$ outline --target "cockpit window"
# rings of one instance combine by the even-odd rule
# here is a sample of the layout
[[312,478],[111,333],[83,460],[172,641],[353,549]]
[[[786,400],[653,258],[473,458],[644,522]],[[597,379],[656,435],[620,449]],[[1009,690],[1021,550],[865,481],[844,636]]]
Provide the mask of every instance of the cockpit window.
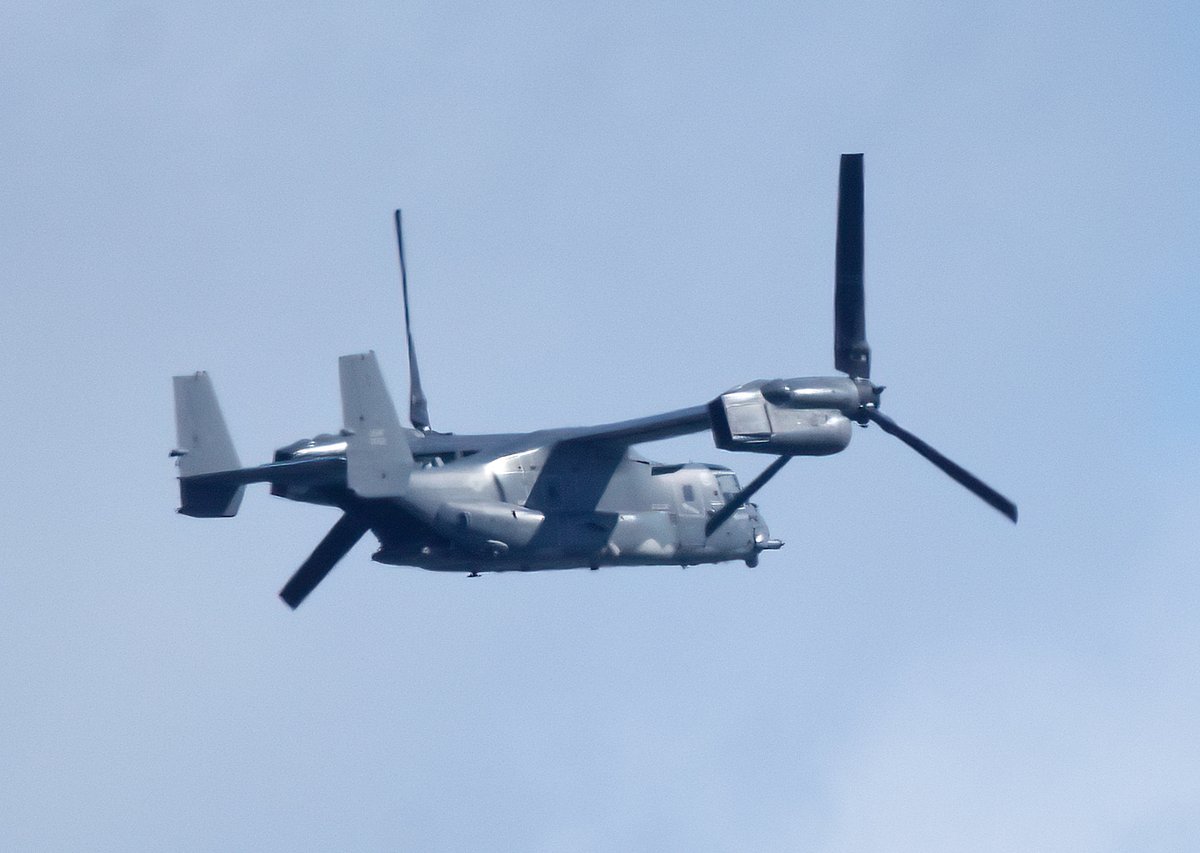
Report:
[[727,502],[736,496],[740,489],[736,475],[731,472],[727,472],[717,474],[717,481],[723,498]]

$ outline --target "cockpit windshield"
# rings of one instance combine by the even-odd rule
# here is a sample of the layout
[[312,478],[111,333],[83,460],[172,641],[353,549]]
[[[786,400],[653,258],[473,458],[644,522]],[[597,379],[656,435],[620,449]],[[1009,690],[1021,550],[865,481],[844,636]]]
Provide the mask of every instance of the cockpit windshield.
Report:
[[725,502],[728,502],[736,496],[740,489],[736,475],[731,472],[723,472],[716,475],[720,491]]

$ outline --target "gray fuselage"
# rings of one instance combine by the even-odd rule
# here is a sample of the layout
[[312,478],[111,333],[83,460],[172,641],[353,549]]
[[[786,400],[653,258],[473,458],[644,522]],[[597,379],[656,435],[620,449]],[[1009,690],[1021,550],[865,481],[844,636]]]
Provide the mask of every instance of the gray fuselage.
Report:
[[361,500],[347,490],[335,464],[345,455],[346,441],[330,435],[295,443],[277,452],[276,461],[325,458],[331,462],[331,476],[322,484],[276,485],[272,493],[293,500],[339,506],[366,514],[381,546],[372,558],[379,562],[444,571],[526,571],[624,565],[690,565],[740,560],[753,564],[770,539],[767,527],[753,503],[742,507],[708,536],[705,532],[706,521],[740,490],[735,474],[722,466],[695,463],[667,465],[652,462],[621,446],[572,441],[559,431],[521,435],[456,436],[408,431],[408,441],[415,463],[404,499]]

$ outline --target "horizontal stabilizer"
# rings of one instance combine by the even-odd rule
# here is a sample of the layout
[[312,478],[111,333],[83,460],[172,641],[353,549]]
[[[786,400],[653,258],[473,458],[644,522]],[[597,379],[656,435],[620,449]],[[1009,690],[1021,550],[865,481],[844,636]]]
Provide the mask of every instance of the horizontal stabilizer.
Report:
[[409,476],[414,464],[408,441],[383,380],[374,352],[340,357],[339,366],[345,431],[347,435],[347,486],[363,498],[398,497],[406,491]]
[[232,517],[237,514],[244,492],[244,486],[213,483],[195,483],[181,477],[180,484],[181,504],[178,512],[185,515],[202,518]]

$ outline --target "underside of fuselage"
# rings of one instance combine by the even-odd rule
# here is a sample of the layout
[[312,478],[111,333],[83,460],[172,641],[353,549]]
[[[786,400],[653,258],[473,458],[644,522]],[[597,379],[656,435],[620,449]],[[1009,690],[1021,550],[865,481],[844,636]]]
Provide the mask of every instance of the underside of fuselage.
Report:
[[370,528],[381,544],[371,559],[382,564],[414,567],[433,571],[471,573],[518,571],[522,572],[626,566],[685,566],[739,560],[754,561],[767,540],[766,529],[752,508],[740,511],[711,536],[693,542],[681,541],[679,517],[675,513],[663,510],[625,513],[548,513],[541,519],[536,532],[526,544],[514,546],[501,539],[450,539],[398,506],[392,509],[393,518],[376,520]]

